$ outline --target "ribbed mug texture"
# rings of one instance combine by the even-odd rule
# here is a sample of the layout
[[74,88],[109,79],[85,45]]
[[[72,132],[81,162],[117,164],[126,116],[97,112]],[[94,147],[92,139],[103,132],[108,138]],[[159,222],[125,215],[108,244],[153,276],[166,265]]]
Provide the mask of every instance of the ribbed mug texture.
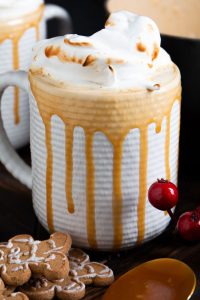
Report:
[[[92,96],[86,95],[82,107],[78,99],[84,97],[81,93],[73,99],[72,94],[66,92],[65,98],[59,99],[63,104],[61,111],[63,115],[58,113],[59,109],[58,104],[48,88],[45,92],[31,78],[31,86],[33,94],[30,95],[31,111],[31,143],[33,174],[33,203],[37,216],[46,229],[66,231],[70,233],[76,246],[106,250],[128,248],[153,238],[162,232],[171,220],[166,213],[157,210],[150,205],[147,198],[148,187],[159,177],[169,178],[172,182],[177,183],[178,153],[180,117],[180,84],[168,92],[160,95],[156,100],[147,93],[143,96],[143,101],[140,103],[134,93],[122,102],[119,94],[119,101],[109,101],[105,111],[105,117],[109,110],[110,115],[103,130],[96,128],[103,106],[101,99],[106,102],[106,95],[102,92],[98,96],[98,104],[92,105]],[[133,127],[124,135],[121,152],[116,148],[120,139],[112,139],[110,133],[121,133],[122,124],[128,122],[124,116],[131,116],[131,111],[137,110],[138,124],[143,124],[143,110],[154,110],[159,112],[159,106],[166,110],[160,120],[154,119],[141,128]],[[96,120],[92,113],[96,109]],[[152,107],[143,107],[148,105],[153,102]],[[82,108],[87,105],[88,109]],[[84,128],[81,124],[86,124]],[[115,182],[117,177],[119,181]]]

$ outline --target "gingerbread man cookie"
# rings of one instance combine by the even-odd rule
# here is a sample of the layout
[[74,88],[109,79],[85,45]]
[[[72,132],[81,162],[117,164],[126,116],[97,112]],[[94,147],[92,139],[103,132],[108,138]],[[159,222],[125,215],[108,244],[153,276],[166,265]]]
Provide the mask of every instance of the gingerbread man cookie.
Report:
[[32,274],[37,274],[44,275],[47,279],[52,280],[56,280],[65,277],[69,270],[69,263],[67,258],[65,254],[67,253],[71,246],[71,236],[60,233],[55,233],[51,235],[49,240],[41,241],[36,241],[29,235],[20,235],[16,236],[9,240],[6,245],[0,245],[0,275],[4,282],[8,285],[18,286],[22,285],[27,282],[30,278]]
[[80,249],[75,248],[71,248],[69,251],[68,256],[70,265],[70,269],[71,267],[72,269],[78,267],[76,266],[80,266],[86,263],[90,262],[90,258],[89,255],[88,255]]
[[63,300],[78,300],[83,298],[85,294],[85,285],[81,282],[79,282],[75,280],[70,279],[70,277],[67,277],[64,279],[59,280],[55,281],[49,281],[45,278],[43,277],[40,277],[36,278],[31,278],[28,283],[21,287],[20,291],[24,293],[32,300],[50,300],[54,298],[55,296],[60,299]]
[[70,265],[70,270],[69,274],[72,279],[83,282],[85,285],[93,284],[96,286],[107,286],[111,284],[113,282],[114,278],[113,271],[109,268],[103,264],[95,262],[90,262],[89,256],[82,251],[83,250],[75,249],[71,249],[69,252],[68,257]]
[[1,278],[0,281],[0,300],[28,300],[28,297],[24,294],[20,292],[16,293],[14,293],[15,287],[5,287],[4,283],[3,282]]

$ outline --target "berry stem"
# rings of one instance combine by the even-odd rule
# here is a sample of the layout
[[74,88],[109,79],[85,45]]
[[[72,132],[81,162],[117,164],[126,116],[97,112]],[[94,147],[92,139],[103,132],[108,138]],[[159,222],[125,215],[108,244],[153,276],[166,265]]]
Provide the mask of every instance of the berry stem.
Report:
[[167,211],[173,222],[174,223],[176,224],[177,221],[174,215],[171,210],[170,208],[168,211],[167,209]]

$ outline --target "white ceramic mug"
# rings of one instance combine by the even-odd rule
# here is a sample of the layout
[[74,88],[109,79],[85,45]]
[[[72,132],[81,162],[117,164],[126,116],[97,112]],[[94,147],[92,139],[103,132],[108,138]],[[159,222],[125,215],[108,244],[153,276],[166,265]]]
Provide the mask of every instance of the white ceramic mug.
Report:
[[[61,20],[60,27],[60,34],[63,34],[67,32],[71,32],[71,22],[69,14],[62,8],[56,5],[42,5],[35,11],[23,16],[22,21],[18,18],[7,22],[0,22],[0,72],[2,73],[8,71],[21,69],[22,70],[28,70],[31,60],[32,49],[35,43],[39,39],[44,39],[46,36],[46,21],[47,21],[53,18],[57,18]],[[29,142],[29,136],[30,132],[29,123],[29,107],[26,92],[10,87],[4,93],[1,106],[3,123],[10,141],[15,148],[18,148],[23,146]]]
[[[78,246],[107,250],[131,247],[156,236],[164,230],[168,224],[170,219],[168,215],[152,207],[147,200],[147,194],[148,188],[156,178],[162,177],[170,178],[172,182],[177,183],[180,106],[180,73],[175,66],[173,78],[161,93],[144,92],[133,92],[105,90],[81,88],[76,87],[65,89],[55,87],[42,80],[33,77],[29,73],[30,85],[26,72],[7,73],[0,76],[0,90],[1,94],[7,86],[18,86],[28,92],[30,101],[32,170],[20,159],[12,147],[7,138],[1,122],[0,127],[0,159],[9,171],[23,183],[33,190],[33,203],[36,214],[43,226],[51,231],[59,230],[64,232],[68,231],[72,236],[74,244]],[[112,143],[108,140],[109,134],[118,124],[121,133],[123,122],[132,122],[132,120],[144,125],[138,128],[129,124],[127,128],[131,129],[123,138],[123,144],[120,135]],[[101,130],[101,126],[107,115],[106,135]],[[73,125],[68,121],[73,119]]]

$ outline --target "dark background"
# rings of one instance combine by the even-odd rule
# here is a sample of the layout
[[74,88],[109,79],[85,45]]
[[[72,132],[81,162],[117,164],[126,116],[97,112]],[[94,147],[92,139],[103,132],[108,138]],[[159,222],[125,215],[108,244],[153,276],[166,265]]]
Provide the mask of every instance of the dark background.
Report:
[[[61,6],[67,9],[70,14],[72,18],[73,22],[74,33],[79,34],[86,35],[90,35],[99,30],[104,26],[105,21],[107,17],[106,4],[107,0],[49,0],[45,2],[47,3],[56,4]],[[50,35],[57,35],[55,23],[52,20],[50,23]]]

